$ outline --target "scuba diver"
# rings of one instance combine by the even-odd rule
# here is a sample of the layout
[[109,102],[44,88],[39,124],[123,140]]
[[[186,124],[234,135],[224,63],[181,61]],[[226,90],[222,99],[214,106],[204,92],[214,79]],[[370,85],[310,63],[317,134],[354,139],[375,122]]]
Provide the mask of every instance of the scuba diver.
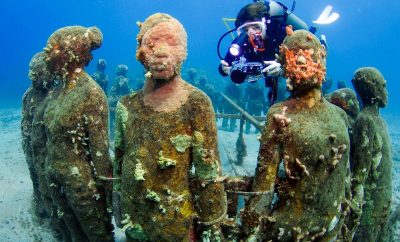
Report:
[[254,3],[248,4],[241,9],[238,14],[235,23],[236,29],[230,31],[220,38],[220,40],[227,34],[236,30],[238,36],[232,42],[225,58],[221,58],[221,63],[219,67],[219,71],[222,76],[226,76],[230,75],[232,81],[239,84],[245,81],[252,82],[265,78],[265,86],[270,88],[268,96],[271,105],[277,100],[278,80],[282,75],[281,65],[276,59],[275,55],[279,53],[279,47],[286,36],[285,26],[291,25],[293,30],[302,29],[309,29],[303,21],[293,14],[294,4],[290,12],[287,7],[280,3],[273,1],[254,1]]
[[[291,10],[281,3],[273,1],[263,0],[255,0],[254,3],[248,4],[241,9],[238,14],[235,23],[236,28],[225,33],[219,40],[217,48],[221,62],[219,66],[219,71],[222,76],[230,76],[231,80],[236,83],[243,83],[244,81],[253,82],[264,78],[265,82],[265,86],[271,88],[267,95],[271,106],[276,100],[284,98],[284,93],[278,95],[278,80],[283,74],[280,63],[277,61],[276,56],[279,52],[279,47],[286,36],[286,27],[291,25],[293,30],[308,29],[308,25],[292,13],[294,9],[296,1],[294,1]],[[219,51],[219,45],[224,37],[234,31],[236,31],[238,36],[233,40],[224,58],[223,59]],[[319,19],[313,23],[320,24],[329,24],[336,20],[339,16],[336,12],[331,14],[332,7],[328,6],[321,15]],[[321,43],[327,46],[325,36],[321,36]],[[315,33],[316,27],[311,27],[310,32]]]

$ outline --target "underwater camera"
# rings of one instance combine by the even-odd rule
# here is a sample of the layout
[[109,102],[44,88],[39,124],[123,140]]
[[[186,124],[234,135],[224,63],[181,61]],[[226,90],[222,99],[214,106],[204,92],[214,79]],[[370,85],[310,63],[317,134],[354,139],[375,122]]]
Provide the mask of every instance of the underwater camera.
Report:
[[219,44],[218,47],[218,53],[221,59],[225,60],[228,64],[232,67],[229,74],[231,79],[234,83],[240,84],[245,81],[250,82],[254,82],[260,79],[265,77],[262,71],[265,67],[265,64],[262,62],[251,62],[246,59],[244,51],[248,46],[247,39],[247,35],[239,35],[231,44],[229,49],[224,59],[219,53]]
[[261,62],[247,62],[245,58],[243,57],[239,57],[241,58],[237,61],[232,62],[232,67],[230,73],[230,77],[233,82],[239,84],[243,83],[245,81],[250,82],[254,82],[260,79],[264,78],[264,74],[262,71],[265,67],[265,65]]

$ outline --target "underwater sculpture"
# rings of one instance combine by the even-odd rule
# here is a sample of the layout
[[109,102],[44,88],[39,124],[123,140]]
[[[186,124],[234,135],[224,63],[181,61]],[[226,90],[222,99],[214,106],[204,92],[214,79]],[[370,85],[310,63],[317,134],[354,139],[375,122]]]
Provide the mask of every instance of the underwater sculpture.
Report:
[[346,88],[346,82],[342,80],[338,81],[337,82],[337,89],[341,89]]
[[110,91],[109,98],[109,103],[110,109],[114,110],[118,101],[121,97],[130,93],[131,91],[129,85],[129,80],[127,76],[128,68],[128,66],[123,64],[117,65],[116,76],[114,79],[114,83]]
[[138,36],[137,58],[144,66],[147,71],[145,85],[142,91],[125,96],[118,102],[116,112],[116,126],[114,175],[121,178],[121,183],[115,183],[115,188],[121,197],[122,223],[127,236],[127,241],[196,241],[202,239],[213,241],[220,239],[219,222],[226,216],[226,201],[223,186],[220,180],[221,170],[217,142],[215,115],[209,98],[203,92],[181,79],[181,66],[187,55],[187,34],[181,23],[169,15],[158,13],[150,16],[141,24]]
[[215,111],[217,107],[216,108],[217,97],[218,93],[215,91],[215,87],[208,81],[208,77],[205,75],[201,75],[197,80],[194,85],[195,86],[204,92],[211,100],[213,107],[214,111]]
[[333,79],[330,77],[325,77],[325,79],[322,85],[322,89],[323,95],[328,94],[328,92],[329,92],[331,88],[333,83]]
[[142,89],[143,89],[144,83],[144,81],[142,77],[140,76],[139,76],[135,78],[134,81],[134,89],[132,90],[137,91],[138,91]]
[[128,65],[121,64],[117,66],[116,75],[114,79],[114,83],[110,91],[108,98],[108,102],[110,110],[110,135],[112,140],[114,138],[115,130],[114,123],[115,125],[115,110],[118,100],[123,96],[128,94],[132,91],[131,90],[129,86],[129,80],[127,76],[128,69]]
[[194,85],[195,85],[198,74],[198,73],[197,69],[193,68],[188,68],[190,69],[187,69],[186,73],[187,79],[186,81],[191,84]]
[[50,215],[45,208],[44,188],[43,183],[46,180],[42,177],[44,169],[44,157],[41,156],[38,149],[45,147],[45,139],[41,139],[42,135],[38,134],[41,128],[36,125],[41,125],[40,121],[43,117],[43,111],[45,107],[44,102],[53,83],[53,77],[48,69],[45,61],[46,57],[45,52],[39,52],[33,56],[29,66],[29,77],[32,83],[28,90],[25,93],[22,100],[22,117],[21,126],[23,151],[24,151],[30,174],[33,186],[33,208],[36,215],[40,218]]
[[362,208],[362,214],[360,219],[360,223],[356,231],[353,241],[388,241],[387,224],[391,208],[392,190],[392,163],[390,139],[385,121],[379,116],[379,109],[384,108],[387,104],[388,99],[386,87],[386,81],[383,76],[376,68],[370,67],[365,67],[357,70],[354,75],[352,82],[355,89],[361,100],[363,107],[354,124],[353,138],[354,146],[354,154],[352,158],[352,169],[353,177],[352,187],[354,198]]
[[107,96],[108,83],[110,81],[108,80],[108,76],[105,72],[106,66],[107,64],[105,60],[103,59],[99,59],[96,66],[96,71],[92,74],[92,78],[96,81],[103,90]]
[[360,111],[359,103],[357,99],[357,97],[355,93],[352,89],[348,88],[341,88],[343,89],[338,89],[332,92],[325,95],[324,96],[329,102],[339,107],[345,111],[348,116],[349,121],[351,125],[353,124],[358,115]]
[[61,240],[68,241],[72,240],[69,234],[65,229],[65,224],[63,220],[53,215],[57,214],[57,209],[54,205],[47,182],[46,159],[47,153],[46,144],[47,138],[45,125],[43,120],[44,114],[48,104],[48,100],[51,99],[55,88],[57,88],[57,82],[48,67],[46,61],[47,56],[44,52],[40,52],[34,55],[29,65],[29,77],[32,81],[32,87],[36,89],[36,92],[31,89],[30,94],[30,98],[29,102],[31,103],[30,111],[32,124],[32,128],[30,134],[30,146],[32,154],[32,162],[36,175],[36,181],[32,180],[33,184],[37,184],[40,195],[39,204],[36,204],[41,208],[42,214],[42,218],[50,218],[51,228],[54,229],[54,235]]
[[[45,110],[48,104],[48,100],[51,99],[53,91],[56,85],[54,80],[54,76],[50,71],[45,60],[46,60],[47,56],[44,52],[38,52],[32,59],[29,66],[30,67],[29,76],[32,81],[33,86],[29,90],[24,98],[24,107],[29,106],[29,112],[31,116],[30,146],[32,157],[32,165],[34,166],[29,169],[35,171],[35,180],[32,179],[34,186],[38,186],[34,190],[34,199],[41,212],[41,218],[49,218],[52,225],[51,228],[54,229],[54,235],[59,238],[65,241],[70,241],[70,236],[68,231],[66,230],[64,221],[57,216],[52,216],[57,213],[57,209],[53,204],[47,182],[46,159],[47,154],[46,143],[46,128],[43,119]],[[25,105],[26,101],[28,97],[30,105]],[[40,199],[38,201],[36,193],[40,195]],[[26,113],[24,112],[24,117]]]
[[44,49],[47,55],[47,62],[50,69],[62,83],[50,99],[44,115],[44,120],[46,127],[47,141],[46,145],[47,151],[46,166],[51,197],[57,209],[55,216],[62,218],[71,237],[72,241],[114,241],[111,221],[111,215],[107,210],[107,201],[111,192],[111,183],[106,180],[113,175],[109,154],[108,137],[108,108],[105,94],[97,83],[85,72],[84,68],[92,58],[91,51],[100,47],[102,43],[102,34],[98,28],[94,27],[87,28],[79,26],[71,26],[59,29],[50,36]]
[[207,94],[205,91],[207,85],[209,85],[208,77],[204,74],[202,75],[200,75],[196,80],[194,84],[194,86],[201,90]]
[[[349,126],[350,150],[350,158],[354,152],[353,131],[353,126],[356,119],[360,111],[359,103],[356,94],[352,89],[348,88],[341,88],[323,96],[329,101],[329,102],[339,107],[346,112],[348,120]],[[349,201],[349,205],[352,204],[349,208],[349,210],[345,219],[343,230],[343,241],[351,241],[358,223],[359,218],[361,210],[356,204],[357,202],[354,203],[351,188],[351,158],[350,160],[349,166],[347,171],[346,186],[346,197]]]
[[347,118],[345,112],[336,106],[328,102],[321,94],[322,81],[325,75],[325,50],[316,37],[306,30],[291,31],[288,28],[288,34],[280,48],[280,60],[284,67],[285,75],[288,79],[287,84],[288,88],[291,92],[291,97],[287,100],[273,105],[268,111],[267,122],[262,134],[257,166],[252,191],[253,195],[247,200],[242,216],[242,220],[245,234],[250,235],[248,241],[331,241],[339,238],[345,214],[345,181],[349,155],[349,137],[347,131]]
[[32,121],[31,144],[33,158],[33,162],[36,171],[40,194],[42,199],[41,202],[45,212],[46,218],[50,218],[51,226],[55,233],[54,234],[59,240],[70,241],[71,239],[70,235],[65,229],[66,226],[63,220],[53,215],[57,214],[57,208],[53,203],[47,181],[46,159],[47,155],[46,142],[47,141],[46,128],[43,118],[49,101],[52,97],[54,91],[58,84],[48,67],[46,61],[47,56],[44,52],[40,52],[33,57],[30,65],[29,76],[31,80],[43,82],[42,83],[40,99],[36,99],[35,108],[31,110],[32,114]]

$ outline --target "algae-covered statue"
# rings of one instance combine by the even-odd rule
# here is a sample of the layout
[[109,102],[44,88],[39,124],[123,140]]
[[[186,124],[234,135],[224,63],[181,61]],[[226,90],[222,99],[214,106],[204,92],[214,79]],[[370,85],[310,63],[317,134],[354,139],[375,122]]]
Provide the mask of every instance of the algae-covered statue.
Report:
[[384,108],[387,104],[387,98],[386,81],[383,76],[376,68],[370,67],[365,67],[357,70],[354,75],[352,82],[355,89],[361,100],[363,107],[355,122],[353,134],[354,150],[352,160],[353,183],[352,187],[354,198],[362,208],[362,215],[353,241],[388,241],[387,225],[389,214],[391,209],[392,189],[392,164],[390,140],[385,121],[379,116],[379,109]]
[[46,57],[45,52],[39,52],[33,56],[29,66],[29,77],[32,82],[32,84],[23,96],[22,105],[22,117],[21,126],[23,151],[24,151],[30,174],[33,186],[33,209],[36,215],[40,218],[46,217],[50,214],[45,209],[44,193],[42,184],[44,180],[42,176],[41,176],[44,170],[44,157],[39,157],[37,148],[45,147],[44,139],[37,138],[37,132],[39,132],[37,125],[41,125],[40,120],[42,120],[45,100],[48,95],[53,83],[53,76],[48,69],[45,61]]
[[92,78],[96,81],[103,90],[107,96],[108,83],[110,81],[108,80],[108,76],[105,72],[105,71],[107,64],[105,60],[104,59],[100,59],[97,61],[96,70],[92,75]]
[[98,28],[94,27],[87,28],[79,26],[72,26],[59,29],[49,37],[45,49],[47,56],[47,63],[50,69],[62,83],[50,99],[44,115],[47,139],[46,147],[47,151],[46,166],[48,178],[48,184],[53,202],[57,208],[56,216],[62,218],[71,237],[72,241],[113,241],[111,216],[107,209],[107,202],[112,186],[104,180],[112,175],[112,170],[108,147],[108,108],[105,95],[99,85],[85,72],[84,68],[92,58],[91,51],[100,47],[102,40],[102,34]]
[[201,91],[181,79],[181,66],[187,55],[187,34],[181,23],[169,15],[157,13],[149,17],[141,24],[138,36],[137,58],[144,66],[147,72],[144,90],[122,97],[117,105],[115,149],[116,163],[114,167],[115,177],[121,177],[121,183],[115,183],[115,189],[120,192],[123,223],[128,241],[196,241],[202,239],[213,241],[220,239],[221,235],[218,228],[219,222],[225,218],[226,206],[224,190],[219,178],[221,174],[216,132],[215,115],[209,98]]
[[111,135],[111,139],[115,138],[114,137],[114,133],[115,127],[114,128],[115,120],[115,110],[118,100],[123,96],[128,94],[132,91],[131,90],[129,86],[129,80],[127,76],[128,69],[128,65],[121,64],[117,66],[116,75],[115,80],[114,78],[114,83],[110,91],[108,100],[110,111],[110,120],[111,124],[110,127]]
[[[57,208],[54,204],[52,199],[47,181],[46,159],[47,155],[46,142],[47,142],[46,127],[44,121],[44,114],[50,99],[52,99],[54,91],[57,87],[58,82],[54,80],[54,76],[49,69],[46,61],[47,55],[43,52],[38,52],[32,59],[29,66],[30,67],[29,76],[32,81],[36,83],[36,87],[41,90],[40,95],[36,95],[32,96],[31,100],[34,105],[31,109],[32,119],[32,128],[30,138],[30,147],[32,151],[32,159],[37,178],[37,183],[40,196],[40,206],[44,212],[44,218],[50,219],[52,229],[54,229],[54,235],[58,238],[67,241],[71,241],[70,233],[66,230],[66,226],[63,220],[57,216]],[[38,82],[42,84],[38,86]]]
[[341,88],[343,89],[338,89],[324,96],[329,102],[339,107],[345,111],[348,117],[348,119],[351,125],[353,124],[358,115],[360,111],[359,103],[357,97],[355,93],[352,89],[348,88]]
[[[348,88],[340,88],[342,89],[337,89],[330,93],[324,96],[329,102],[339,107],[346,112],[349,124],[349,130],[348,130],[350,141],[350,158],[354,151],[353,133],[353,129],[354,123],[360,111],[359,104],[356,93],[352,89]],[[346,180],[346,198],[352,206],[349,206],[349,210],[345,219],[343,230],[343,237],[344,241],[351,241],[358,223],[359,217],[361,210],[353,201],[353,197],[351,189],[351,158],[347,172],[348,174]]]
[[129,80],[127,76],[128,69],[128,65],[121,64],[117,66],[116,75],[113,85],[110,91],[109,100],[109,102],[110,108],[114,110],[118,101],[121,97],[130,93],[131,91],[129,85]]
[[347,118],[345,112],[323,98],[321,88],[325,73],[325,59],[326,51],[317,38],[309,32],[304,30],[293,31],[287,27],[288,34],[280,48],[280,60],[284,67],[285,75],[288,79],[287,86],[291,93],[291,97],[287,100],[273,105],[269,110],[267,116],[267,122],[262,134],[257,166],[252,191],[252,195],[247,201],[242,216],[244,231],[250,241],[334,241],[339,238],[346,210],[345,197],[345,181],[349,155],[349,137],[347,131]]

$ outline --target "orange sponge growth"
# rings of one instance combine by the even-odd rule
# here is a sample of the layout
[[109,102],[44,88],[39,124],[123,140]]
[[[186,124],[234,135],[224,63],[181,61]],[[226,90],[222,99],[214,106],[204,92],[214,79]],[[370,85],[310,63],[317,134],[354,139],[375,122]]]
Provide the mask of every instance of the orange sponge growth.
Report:
[[294,32],[293,29],[292,25],[287,25],[285,29],[286,30],[286,34],[289,36],[291,36],[293,33]]
[[317,83],[321,85],[326,73],[326,68],[322,64],[319,59],[315,62],[312,57],[314,53],[314,49],[309,49],[289,50],[286,46],[282,46],[282,51],[284,51],[285,60],[286,60],[285,70],[285,74],[287,78],[289,78],[297,84],[301,82],[307,82],[311,80],[315,83]]

